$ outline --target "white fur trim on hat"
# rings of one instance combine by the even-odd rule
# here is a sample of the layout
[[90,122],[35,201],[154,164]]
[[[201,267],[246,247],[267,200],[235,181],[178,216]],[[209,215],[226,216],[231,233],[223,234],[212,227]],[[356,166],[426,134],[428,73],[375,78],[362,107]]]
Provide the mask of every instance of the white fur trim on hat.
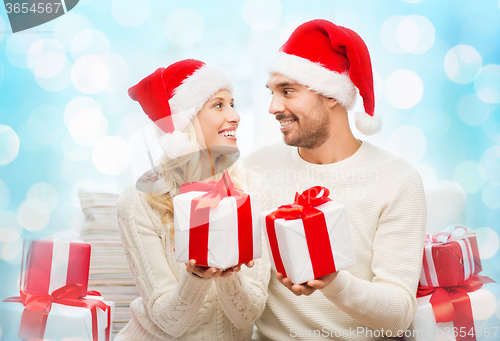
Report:
[[204,65],[198,69],[190,76],[185,79],[175,90],[175,95],[169,100],[175,131],[182,131],[186,128],[188,124],[197,114],[208,100],[218,91],[225,89],[232,93],[233,85],[222,69],[212,66]]
[[362,133],[366,135],[372,135],[380,131],[382,122],[379,116],[370,116],[364,112],[358,111],[360,112],[355,112],[355,118],[356,128]]
[[177,130],[170,134],[164,134],[160,137],[158,141],[160,146],[166,155],[170,159],[174,159],[180,156],[187,154],[189,151],[189,138],[188,134],[187,134]]
[[276,73],[281,74],[329,98],[334,98],[343,106],[348,110],[352,109],[356,99],[357,89],[351,80],[348,74],[342,74],[330,70],[322,66],[307,59],[293,55],[290,55],[283,52],[278,52],[271,63],[269,70],[270,73]]

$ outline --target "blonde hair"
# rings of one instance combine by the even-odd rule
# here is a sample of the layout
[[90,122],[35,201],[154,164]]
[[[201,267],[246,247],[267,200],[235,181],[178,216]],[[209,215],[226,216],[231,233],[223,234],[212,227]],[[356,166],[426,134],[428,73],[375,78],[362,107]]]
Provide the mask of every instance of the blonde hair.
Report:
[[[236,188],[242,188],[246,183],[243,177],[239,161],[235,160],[239,156],[239,152],[234,154],[225,154],[218,156],[214,163],[214,170],[215,176],[208,179],[202,179],[202,167],[200,167],[200,155],[204,151],[197,142],[194,124],[190,122],[184,132],[188,134],[189,138],[189,150],[187,154],[174,159],[169,159],[164,153],[161,158],[160,162],[162,166],[163,178],[155,183],[152,193],[148,193],[146,197],[148,202],[154,209],[158,210],[161,214],[163,224],[172,223],[174,211],[173,206],[173,197],[179,193],[179,187],[184,183],[197,181],[220,180],[226,168]],[[173,229],[171,229],[171,235],[173,238]]]

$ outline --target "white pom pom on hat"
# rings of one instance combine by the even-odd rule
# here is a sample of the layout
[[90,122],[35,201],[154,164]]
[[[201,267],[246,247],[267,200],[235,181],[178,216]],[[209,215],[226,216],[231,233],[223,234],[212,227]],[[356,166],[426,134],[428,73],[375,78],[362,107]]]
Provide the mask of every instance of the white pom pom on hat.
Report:
[[145,113],[164,133],[159,139],[160,146],[166,155],[171,159],[187,154],[189,150],[189,137],[183,131],[211,97],[217,92],[224,89],[232,92],[233,85],[222,70],[194,59],[186,59],[172,64],[166,68],[159,68],[128,90],[129,95],[133,100],[138,101]]
[[353,108],[358,90],[362,98],[365,112],[357,113],[355,121],[359,131],[366,135],[371,135],[379,131],[381,127],[381,120],[378,116],[374,116],[375,103],[371,62],[367,46],[358,34],[347,28],[338,26],[327,20],[317,19],[305,23],[299,26],[281,48],[270,65],[269,72],[283,75],[298,82],[327,97],[334,98],[348,110]]

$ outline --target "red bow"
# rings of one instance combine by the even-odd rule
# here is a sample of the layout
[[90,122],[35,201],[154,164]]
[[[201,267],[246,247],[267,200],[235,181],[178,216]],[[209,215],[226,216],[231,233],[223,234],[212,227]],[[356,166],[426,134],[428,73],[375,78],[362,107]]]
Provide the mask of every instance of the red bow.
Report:
[[[50,295],[33,295],[29,294],[23,290],[20,290],[20,297],[15,297],[7,298],[4,302],[21,302],[25,307],[21,320],[21,325],[18,337],[22,339],[36,338],[43,339],[48,315],[51,311],[52,303],[56,303],[71,306],[87,308],[91,310],[92,320],[92,326],[93,340],[98,341],[97,318],[97,306],[104,311],[111,308],[100,300],[80,298],[83,286],[80,284],[69,284],[56,290]],[[110,315],[108,310],[108,319]],[[107,340],[109,339],[108,333]]]
[[[275,229],[275,219],[281,219],[290,220],[302,218],[307,244],[315,278],[319,278],[335,271],[335,265],[329,237],[323,212],[313,207],[326,203],[332,199],[327,198],[330,192],[326,187],[316,186],[306,190],[301,194],[296,193],[294,203],[290,205],[282,205],[275,211],[266,216],[266,227],[270,246],[277,272],[282,273],[285,278],[287,276],[279,250]],[[322,191],[322,195],[318,196]]]
[[237,207],[239,254],[239,263],[241,264],[249,261],[253,259],[253,236],[252,231],[253,227],[250,200],[249,195],[240,190],[235,187],[226,169],[220,181],[200,182],[194,182],[182,184],[180,188],[180,193],[185,193],[193,191],[208,192],[191,200],[191,207],[189,247],[189,259],[196,259],[197,265],[204,266],[208,266],[208,245],[209,223],[209,214],[210,208],[214,208],[218,206],[219,202],[226,197],[232,196],[236,199]]
[[435,317],[437,323],[446,322],[455,322],[455,326],[461,331],[460,327],[464,327],[468,334],[464,337],[457,336],[457,340],[464,340],[472,341],[476,340],[474,332],[469,335],[469,331],[474,328],[471,304],[470,299],[467,293],[475,291],[479,289],[486,283],[494,283],[494,281],[488,277],[475,275],[457,286],[451,287],[419,287],[417,291],[417,297],[427,296],[432,294],[430,301]]

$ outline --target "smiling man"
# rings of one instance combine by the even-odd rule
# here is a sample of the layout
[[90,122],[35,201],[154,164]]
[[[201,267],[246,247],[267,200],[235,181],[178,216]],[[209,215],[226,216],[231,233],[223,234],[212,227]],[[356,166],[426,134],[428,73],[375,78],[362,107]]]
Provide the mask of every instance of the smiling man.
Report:
[[325,186],[331,191],[330,198],[345,205],[357,263],[350,268],[301,284],[293,284],[281,274],[272,273],[266,309],[257,322],[259,340],[307,340],[316,339],[355,340],[382,340],[402,335],[413,319],[416,308],[415,296],[420,274],[426,221],[426,207],[422,181],[414,167],[390,153],[354,136],[349,126],[348,111],[353,108],[358,91],[362,98],[365,112],[356,113],[356,127],[367,136],[380,130],[380,120],[374,114],[373,78],[368,50],[362,39],[353,31],[324,20],[313,20],[298,27],[280,50],[272,66],[267,86],[273,95],[269,111],[279,121],[285,142],[265,147],[249,155],[244,161],[250,190],[262,192],[263,209],[271,209],[292,202],[295,194],[314,186]]

